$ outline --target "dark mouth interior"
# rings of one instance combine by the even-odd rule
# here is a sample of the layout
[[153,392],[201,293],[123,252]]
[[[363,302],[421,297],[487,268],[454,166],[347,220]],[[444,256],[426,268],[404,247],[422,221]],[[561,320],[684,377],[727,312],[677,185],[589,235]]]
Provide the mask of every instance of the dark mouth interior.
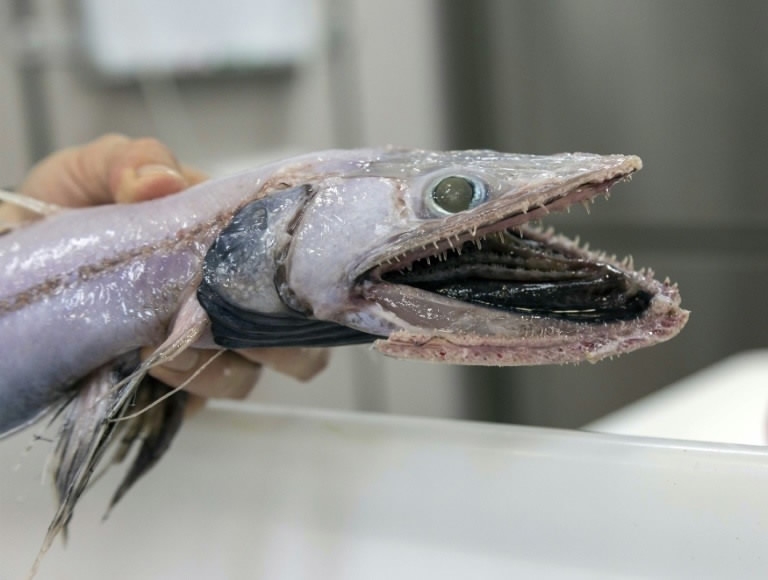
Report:
[[651,294],[639,286],[635,280],[611,264],[591,261],[573,251],[563,249],[520,231],[510,229],[490,235],[478,243],[473,241],[465,242],[459,250],[451,250],[436,256],[420,259],[403,269],[382,273],[382,279],[391,283],[408,285],[461,301],[501,310],[582,322],[599,323],[635,319],[646,310],[652,298]]

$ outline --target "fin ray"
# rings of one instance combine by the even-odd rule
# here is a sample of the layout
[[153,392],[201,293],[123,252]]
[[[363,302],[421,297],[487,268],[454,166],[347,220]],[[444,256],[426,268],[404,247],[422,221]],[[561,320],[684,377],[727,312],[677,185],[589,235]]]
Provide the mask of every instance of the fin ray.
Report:
[[0,189],[0,201],[11,204],[42,216],[52,215],[62,210],[62,206],[42,201],[24,194],[12,192]]

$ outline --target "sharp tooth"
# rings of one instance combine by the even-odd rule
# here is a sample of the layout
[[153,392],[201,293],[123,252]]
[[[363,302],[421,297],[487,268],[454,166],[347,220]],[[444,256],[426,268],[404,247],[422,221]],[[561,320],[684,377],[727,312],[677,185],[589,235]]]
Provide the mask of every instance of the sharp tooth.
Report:
[[430,257],[428,256],[424,259],[426,259],[427,265],[431,265]]
[[433,241],[434,248],[437,250],[439,250],[439,246],[437,242],[435,241]]
[[504,238],[502,232],[497,232],[497,236],[499,240],[499,242],[503,244],[504,242]]
[[477,233],[477,225],[473,225],[473,227],[471,231],[471,235],[473,238],[476,237]]
[[479,250],[482,250],[482,240],[480,239],[475,239],[475,244]]
[[451,249],[453,250],[455,249],[453,243],[450,238],[449,236],[447,239],[447,241]]
[[590,215],[590,205],[588,201],[584,200],[583,202],[582,200],[582,205],[585,209],[588,215],[589,213]]
[[580,247],[580,236],[577,235],[574,239],[573,241],[577,249],[578,248]]
[[585,243],[582,249],[584,250],[582,251],[588,252],[589,250],[589,242]]

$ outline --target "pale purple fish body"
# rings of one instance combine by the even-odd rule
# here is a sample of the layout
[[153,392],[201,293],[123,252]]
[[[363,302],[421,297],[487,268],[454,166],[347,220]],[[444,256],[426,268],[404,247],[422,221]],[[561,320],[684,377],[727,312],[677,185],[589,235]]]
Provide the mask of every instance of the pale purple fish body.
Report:
[[3,355],[0,364],[0,433],[24,424],[61,398],[75,381],[119,355],[138,348],[162,342],[171,318],[178,311],[182,297],[200,278],[201,258],[227,218],[259,184],[258,173],[208,184],[183,196],[176,196],[142,204],[66,210],[0,238],[0,333]]
[[[379,351],[396,357],[466,364],[518,365],[594,361],[667,340],[679,332],[687,320],[676,287],[622,261],[581,248],[577,243],[528,223],[576,203],[590,201],[642,167],[637,156],[570,154],[539,156],[479,151],[435,152],[394,148],[321,152],[277,162],[249,172],[200,184],[181,194],[139,204],[62,210],[0,237],[0,436],[28,425],[49,410],[105,381],[138,389],[150,365],[167,360],[188,346],[215,348],[294,345],[321,346],[372,341]],[[163,343],[155,360],[116,373],[111,365],[141,348]],[[106,422],[125,413],[126,394],[85,432],[106,440]],[[88,420],[72,415],[69,425]],[[85,446],[85,435],[71,438]],[[90,462],[100,458],[100,443]]]

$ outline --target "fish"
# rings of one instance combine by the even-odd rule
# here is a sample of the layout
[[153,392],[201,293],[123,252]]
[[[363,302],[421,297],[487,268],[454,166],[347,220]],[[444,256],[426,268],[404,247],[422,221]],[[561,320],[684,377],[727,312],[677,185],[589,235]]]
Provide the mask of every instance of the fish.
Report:
[[[22,430],[46,417],[57,417],[60,424],[54,451],[54,477],[59,503],[40,553],[66,528],[76,504],[109,449],[115,448],[113,461],[121,461],[135,445],[140,447],[109,508],[166,452],[183,419],[185,394],[155,381],[147,372],[189,348],[226,349],[292,346],[317,347],[362,344],[396,358],[456,364],[508,366],[592,362],[663,342],[677,335],[688,320],[676,284],[655,279],[651,270],[635,270],[631,259],[619,260],[536,224],[549,214],[594,201],[643,167],[638,156],[577,153],[537,155],[503,153],[489,150],[431,151],[387,147],[317,152],[275,162],[237,175],[206,181],[179,194],[135,204],[70,209],[52,206],[9,192],[0,193],[0,201],[26,207],[41,218],[5,230],[0,244],[0,437]],[[142,361],[140,349],[160,345]]]

